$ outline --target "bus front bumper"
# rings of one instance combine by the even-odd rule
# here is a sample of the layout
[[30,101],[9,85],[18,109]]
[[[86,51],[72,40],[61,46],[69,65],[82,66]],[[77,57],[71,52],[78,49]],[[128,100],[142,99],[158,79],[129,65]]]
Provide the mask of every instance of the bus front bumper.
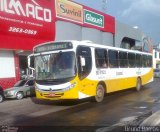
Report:
[[73,92],[44,92],[36,91],[36,97],[39,99],[54,100],[69,99],[78,99],[78,93],[71,91]]

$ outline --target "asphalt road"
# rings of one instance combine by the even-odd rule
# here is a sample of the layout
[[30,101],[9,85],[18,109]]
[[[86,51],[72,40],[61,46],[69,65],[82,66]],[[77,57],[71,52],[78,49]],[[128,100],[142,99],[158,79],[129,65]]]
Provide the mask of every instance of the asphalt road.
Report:
[[102,103],[95,103],[90,101],[90,99],[79,101],[40,101],[35,98],[26,98],[22,100],[8,100],[0,104],[0,125],[19,126],[97,126],[95,127],[102,126],[109,127],[117,124],[121,124],[132,121],[136,119],[140,116],[151,111],[155,112],[155,111],[159,110],[160,106],[160,79],[156,79],[155,81],[143,87],[139,93],[133,89],[123,91],[112,94],[107,95]]

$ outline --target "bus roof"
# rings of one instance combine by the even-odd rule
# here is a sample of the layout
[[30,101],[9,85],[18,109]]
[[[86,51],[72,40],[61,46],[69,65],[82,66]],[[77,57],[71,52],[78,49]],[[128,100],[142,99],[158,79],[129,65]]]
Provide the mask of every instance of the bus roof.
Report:
[[37,45],[33,48],[33,52],[34,50],[34,49],[40,46],[49,44],[53,43],[62,42],[68,42],[73,43],[74,48],[76,45],[76,47],[80,45],[82,46],[86,46],[98,48],[103,48],[115,50],[120,51],[129,52],[142,54],[146,54],[150,55],[148,54],[153,55],[150,53],[137,50],[124,49],[122,48],[109,46],[100,44],[96,44],[91,41],[87,40],[77,41],[79,40],[61,40],[59,41],[52,41],[44,43]]

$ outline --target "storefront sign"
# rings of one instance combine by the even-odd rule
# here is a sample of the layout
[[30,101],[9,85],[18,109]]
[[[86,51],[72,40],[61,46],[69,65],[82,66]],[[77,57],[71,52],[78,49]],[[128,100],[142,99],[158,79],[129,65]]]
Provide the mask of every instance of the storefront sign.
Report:
[[64,0],[55,0],[56,2],[55,6],[56,10],[56,16],[59,18],[65,19],[71,21],[77,22],[79,23],[83,23],[83,6],[77,4],[70,1]]
[[84,23],[90,24],[96,26],[104,28],[104,16],[94,12],[88,10],[84,10]]
[[51,0],[45,1],[47,0],[0,0],[0,35],[6,35],[7,37],[11,36],[12,37],[22,37],[24,42],[25,40],[25,38],[39,39],[44,40],[53,40],[54,32],[54,24],[53,20],[54,12],[53,7],[54,9],[54,2]]
[[32,1],[32,3],[27,3],[23,4],[21,1],[9,0],[11,1],[4,0],[0,0],[1,5],[0,7],[0,11],[10,14],[13,14],[26,17],[31,18],[38,20],[47,22],[51,22],[52,17],[51,14],[51,10],[41,6],[33,0]]

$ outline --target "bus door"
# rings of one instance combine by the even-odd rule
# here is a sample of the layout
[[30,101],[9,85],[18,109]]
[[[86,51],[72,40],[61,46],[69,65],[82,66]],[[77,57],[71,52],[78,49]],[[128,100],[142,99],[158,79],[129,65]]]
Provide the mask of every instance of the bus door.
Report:
[[88,78],[87,80],[87,77],[91,71],[92,67],[92,62],[91,51],[90,47],[83,46],[79,46],[77,49],[77,65],[78,69],[79,85],[79,91],[81,91],[83,93],[88,94],[92,94],[92,93],[94,89],[90,86],[92,86],[91,81],[90,82]]

